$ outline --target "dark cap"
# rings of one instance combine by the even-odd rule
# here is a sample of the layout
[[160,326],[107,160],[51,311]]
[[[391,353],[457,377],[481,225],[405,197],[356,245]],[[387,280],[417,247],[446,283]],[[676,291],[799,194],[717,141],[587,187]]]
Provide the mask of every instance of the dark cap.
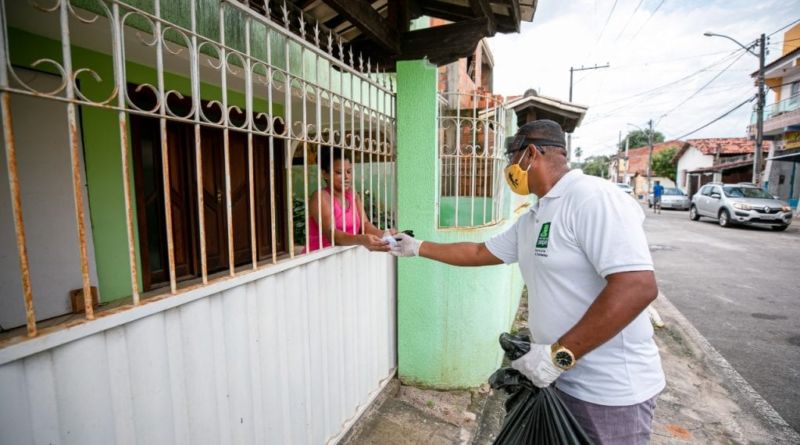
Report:
[[564,148],[566,147],[565,136],[561,127],[556,121],[545,119],[525,123],[519,129],[516,134],[523,135],[529,139],[538,139],[540,144]]

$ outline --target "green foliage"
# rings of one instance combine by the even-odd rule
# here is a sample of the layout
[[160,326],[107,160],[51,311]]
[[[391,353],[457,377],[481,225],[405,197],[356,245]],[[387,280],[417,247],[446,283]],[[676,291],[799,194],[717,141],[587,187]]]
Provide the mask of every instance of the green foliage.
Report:
[[676,170],[675,166],[672,162],[673,157],[675,156],[678,150],[675,146],[668,149],[654,154],[652,160],[652,167],[653,175],[659,177],[666,177],[675,182],[676,177]]
[[[648,145],[648,140],[649,130],[642,131],[637,129],[628,133],[626,137],[629,141],[629,149],[641,147]],[[665,138],[663,134],[657,131],[653,131],[653,144],[664,142]],[[618,147],[620,151],[624,151],[626,140],[624,137]]]
[[582,166],[583,172],[588,175],[591,175],[601,177],[606,177],[608,171],[608,167],[610,162],[610,157],[602,155],[604,156],[592,156],[586,159]]

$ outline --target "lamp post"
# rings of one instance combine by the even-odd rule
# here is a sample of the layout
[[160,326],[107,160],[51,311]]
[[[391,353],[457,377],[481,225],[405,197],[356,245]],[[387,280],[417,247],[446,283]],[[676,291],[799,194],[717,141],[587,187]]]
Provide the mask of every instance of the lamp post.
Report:
[[[647,175],[647,184],[648,184],[646,193],[648,196],[651,190],[652,174],[652,165],[653,143],[653,122],[651,118],[648,122],[649,131],[644,130],[637,125],[630,123],[626,124],[635,127],[641,131],[647,133],[648,137],[648,144],[649,150],[648,154]],[[626,151],[626,158],[627,156],[627,149]]]
[[[765,34],[761,34],[759,39],[746,46],[729,36],[721,34],[709,32],[705,32],[704,36],[711,37],[715,36],[725,38],[733,42],[751,54],[759,59],[759,66],[757,78],[758,97],[757,102],[756,134],[755,151],[753,159],[753,169],[752,182],[758,186],[761,186],[761,163],[763,139],[763,112],[765,99],[764,76],[765,54]],[[760,47],[758,53],[753,50],[756,46]]]

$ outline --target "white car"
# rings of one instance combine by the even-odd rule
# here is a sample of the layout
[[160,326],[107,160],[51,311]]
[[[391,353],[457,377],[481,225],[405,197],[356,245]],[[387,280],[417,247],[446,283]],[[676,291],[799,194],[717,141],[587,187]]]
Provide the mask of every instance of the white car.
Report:
[[[689,210],[690,206],[690,198],[681,190],[677,188],[664,188],[661,200],[661,209],[668,209]],[[653,208],[654,195],[652,191],[648,197],[648,207]]]
[[630,185],[622,183],[617,183],[616,185],[623,191],[631,196],[634,196],[634,191],[632,187]]

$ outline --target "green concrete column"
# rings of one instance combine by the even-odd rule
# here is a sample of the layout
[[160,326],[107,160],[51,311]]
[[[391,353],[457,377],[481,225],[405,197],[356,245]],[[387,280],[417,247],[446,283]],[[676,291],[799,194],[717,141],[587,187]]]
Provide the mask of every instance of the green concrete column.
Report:
[[[399,377],[404,383],[437,388],[459,388],[479,386],[499,366],[502,356],[497,340],[499,333],[509,329],[518,305],[522,282],[516,266],[497,266],[477,268],[457,268],[419,258],[401,258],[398,262],[398,355]],[[509,228],[513,214],[503,224],[481,229],[437,230],[435,206],[437,187],[437,68],[426,61],[403,61],[397,63],[397,125],[398,225],[399,229],[413,229],[419,239],[442,242],[482,241]]]

